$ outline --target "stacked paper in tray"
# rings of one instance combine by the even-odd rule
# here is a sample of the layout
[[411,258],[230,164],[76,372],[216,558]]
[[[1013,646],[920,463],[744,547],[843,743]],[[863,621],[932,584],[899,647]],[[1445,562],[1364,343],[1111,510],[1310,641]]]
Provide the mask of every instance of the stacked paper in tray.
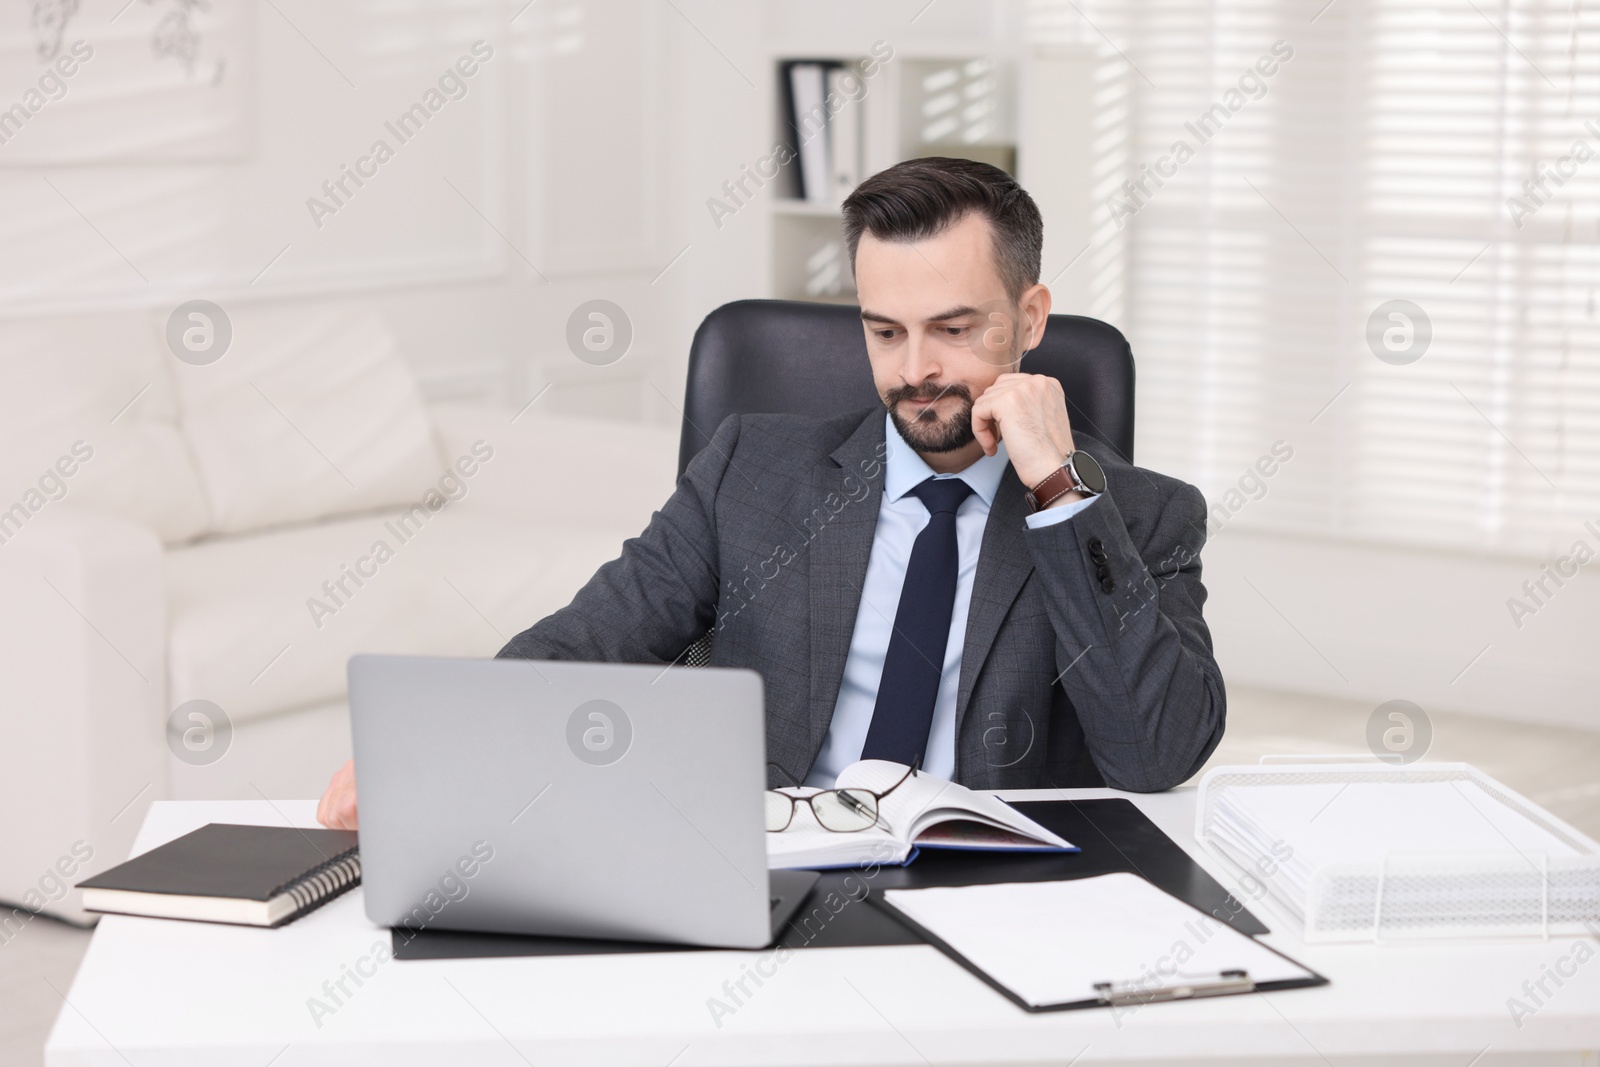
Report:
[[1308,940],[1536,933],[1600,929],[1600,845],[1467,765],[1439,764],[1405,768],[1313,765],[1215,768],[1203,782],[1197,836],[1231,862],[1249,895],[1269,895],[1283,912],[1301,923]]

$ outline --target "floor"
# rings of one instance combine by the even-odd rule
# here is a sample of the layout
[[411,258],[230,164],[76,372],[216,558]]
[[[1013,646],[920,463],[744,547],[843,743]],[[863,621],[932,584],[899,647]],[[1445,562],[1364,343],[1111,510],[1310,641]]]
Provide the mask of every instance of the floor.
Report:
[[[1593,837],[1600,838],[1600,733],[1433,712],[1429,760],[1470,762]],[[33,918],[11,941],[0,946],[0,1063],[8,1067],[39,1067],[45,1039],[66,993],[89,941],[90,933],[44,917]],[[1234,689],[1230,694],[1228,735],[1207,766],[1235,763],[1256,763],[1261,756],[1366,752],[1366,726],[1374,708],[1368,704],[1271,692]]]

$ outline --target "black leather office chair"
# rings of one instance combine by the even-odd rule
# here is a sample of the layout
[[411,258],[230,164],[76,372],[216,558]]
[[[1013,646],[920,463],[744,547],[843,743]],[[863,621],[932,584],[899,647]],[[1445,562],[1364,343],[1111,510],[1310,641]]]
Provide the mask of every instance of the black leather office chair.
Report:
[[[780,300],[745,300],[726,304],[709,314],[696,332],[691,349],[680,443],[679,475],[729,414],[786,413],[831,416],[879,403],[871,374],[858,307]],[[1040,345],[1023,358],[1021,370],[1055,376],[1063,385],[1073,426],[1111,445],[1130,462],[1133,456],[1134,366],[1128,342],[1118,330],[1104,322],[1080,316],[1052,315]]]
[[[729,414],[784,413],[829,416],[865,408],[879,401],[866,354],[864,335],[857,306],[778,300],[742,300],[723,305],[705,317],[692,342],[680,440],[679,476]],[[1133,457],[1134,365],[1128,342],[1117,329],[1096,319],[1052,314],[1040,345],[1023,358],[1021,370],[1054,375],[1063,385],[1073,426],[1111,445],[1130,463]],[[679,661],[692,668],[709,664],[712,634],[708,633],[686,649]]]

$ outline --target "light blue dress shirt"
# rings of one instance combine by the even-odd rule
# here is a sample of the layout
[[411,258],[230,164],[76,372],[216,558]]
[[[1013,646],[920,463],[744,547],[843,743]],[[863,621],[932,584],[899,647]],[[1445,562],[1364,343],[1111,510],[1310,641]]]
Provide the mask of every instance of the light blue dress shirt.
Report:
[[[982,456],[959,474],[936,474],[901,436],[886,413],[886,456],[883,494],[856,621],[830,728],[804,785],[831,789],[840,771],[860,758],[877,699],[878,689],[906,571],[915,539],[929,521],[928,509],[909,491],[929,477],[962,479],[974,490],[956,513],[959,571],[951,624],[923,769],[938,778],[953,779],[955,771],[955,712],[970,599],[985,527],[996,492],[1009,461],[1003,440],[994,456]],[[1026,516],[1030,529],[1065,521],[1095,502],[1094,496]]]

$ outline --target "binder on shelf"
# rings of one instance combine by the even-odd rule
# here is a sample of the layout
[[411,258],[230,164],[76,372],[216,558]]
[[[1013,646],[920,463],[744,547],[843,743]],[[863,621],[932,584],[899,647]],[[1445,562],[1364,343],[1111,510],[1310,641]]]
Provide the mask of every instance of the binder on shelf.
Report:
[[1124,872],[1064,881],[996,884],[885,891],[868,897],[950,958],[1029,1013],[1105,1007],[1113,1008],[1326,985],[1329,980],[1272,948],[1159,889],[1136,874]]
[[844,101],[829,121],[829,132],[832,187],[831,192],[833,202],[842,203],[862,180],[861,97],[853,97],[849,87],[854,79],[851,71],[841,65],[829,69],[827,73],[828,96]]
[[798,158],[799,198],[812,203],[826,204],[832,201],[833,179],[830,143],[830,118],[826,103],[829,68],[839,64],[822,61],[798,60],[783,64],[783,79],[792,146]]

